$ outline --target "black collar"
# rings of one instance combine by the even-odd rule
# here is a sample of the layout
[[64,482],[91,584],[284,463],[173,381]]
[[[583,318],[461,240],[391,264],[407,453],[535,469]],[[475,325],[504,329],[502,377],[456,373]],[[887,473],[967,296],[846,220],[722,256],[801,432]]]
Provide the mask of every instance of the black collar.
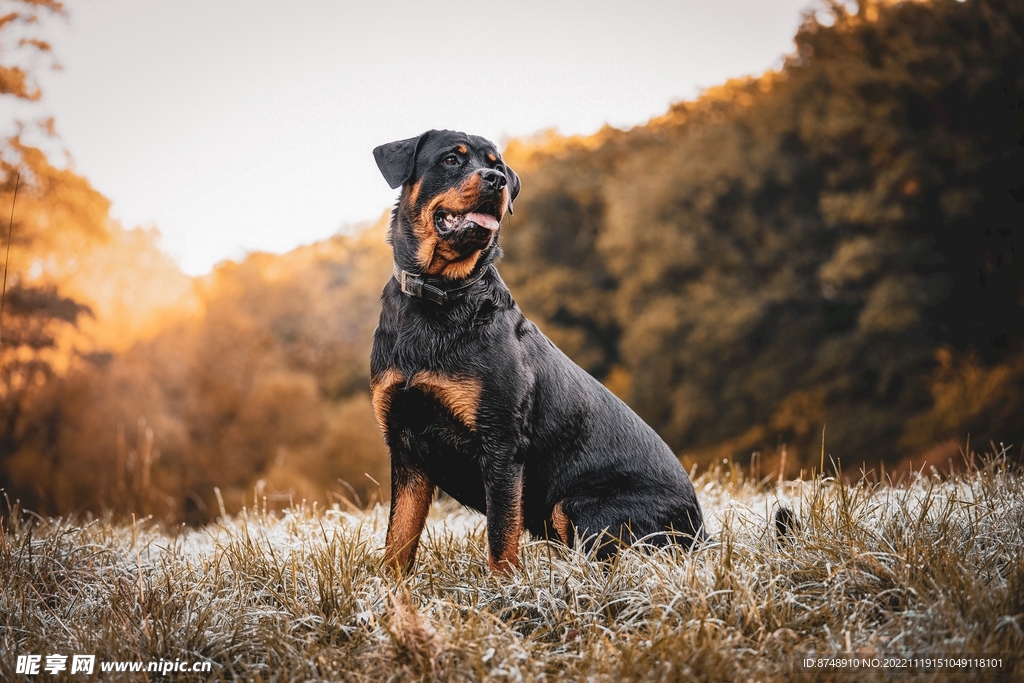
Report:
[[478,274],[454,287],[444,287],[444,280],[437,280],[435,284],[429,284],[425,281],[423,276],[402,270],[395,264],[393,270],[393,276],[398,283],[401,291],[411,297],[425,299],[437,304],[441,305],[466,295],[470,287],[481,279],[493,266],[489,264],[480,270]]

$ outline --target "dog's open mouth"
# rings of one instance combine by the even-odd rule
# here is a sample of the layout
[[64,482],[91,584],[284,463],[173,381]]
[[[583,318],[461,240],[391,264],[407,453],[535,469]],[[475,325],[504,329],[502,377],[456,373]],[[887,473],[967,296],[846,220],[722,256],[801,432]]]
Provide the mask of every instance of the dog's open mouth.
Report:
[[496,217],[496,210],[493,204],[488,202],[481,205],[472,211],[464,214],[458,214],[441,207],[435,214],[434,218],[435,224],[439,232],[446,233],[464,229],[475,225],[493,231],[498,229],[500,223]]

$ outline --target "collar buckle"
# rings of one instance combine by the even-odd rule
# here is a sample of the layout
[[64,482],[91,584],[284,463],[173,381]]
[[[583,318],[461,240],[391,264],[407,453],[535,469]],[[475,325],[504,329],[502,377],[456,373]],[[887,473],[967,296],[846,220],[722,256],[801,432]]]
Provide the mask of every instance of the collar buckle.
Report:
[[404,294],[418,298],[422,297],[422,291],[423,283],[415,276],[401,269],[399,279],[400,289]]

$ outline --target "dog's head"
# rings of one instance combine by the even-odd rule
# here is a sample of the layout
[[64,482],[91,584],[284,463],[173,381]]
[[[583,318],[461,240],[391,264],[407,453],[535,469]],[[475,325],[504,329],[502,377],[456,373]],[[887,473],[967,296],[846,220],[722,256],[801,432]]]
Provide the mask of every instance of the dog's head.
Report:
[[496,147],[484,138],[459,132],[431,130],[417,137],[385,144],[374,149],[374,157],[382,174],[392,188],[403,187],[393,217],[390,236],[397,263],[405,270],[457,280],[470,276],[476,268],[493,260],[497,254],[497,233],[505,212],[512,213],[512,204],[519,191],[520,182],[513,170],[505,165]]

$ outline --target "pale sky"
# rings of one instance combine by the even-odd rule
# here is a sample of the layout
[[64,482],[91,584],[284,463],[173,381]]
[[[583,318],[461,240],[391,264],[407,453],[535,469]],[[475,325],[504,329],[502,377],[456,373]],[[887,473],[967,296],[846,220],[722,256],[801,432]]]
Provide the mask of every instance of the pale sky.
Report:
[[434,128],[453,128],[501,141],[553,128],[564,134],[590,134],[605,124],[630,128],[664,112],[673,101],[692,99],[703,88],[779,66],[810,0],[696,0],[613,2],[390,2],[354,4],[314,0],[273,3],[257,0],[69,0],[69,21],[49,22],[45,31],[64,70],[38,74],[45,98],[31,109],[32,116],[52,115],[75,168],[113,202],[113,214],[126,227],[158,227],[164,247],[190,275],[204,274],[224,258],[238,259],[253,250],[283,252],[379,217],[396,199],[373,163],[372,147]]

